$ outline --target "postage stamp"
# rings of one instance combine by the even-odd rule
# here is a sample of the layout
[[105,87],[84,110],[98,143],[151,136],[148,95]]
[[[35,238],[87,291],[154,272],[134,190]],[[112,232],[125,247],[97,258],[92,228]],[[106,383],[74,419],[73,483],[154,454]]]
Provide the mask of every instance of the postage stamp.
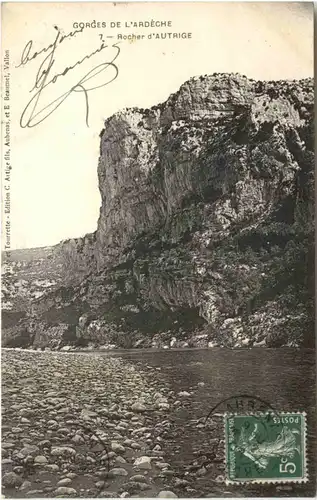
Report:
[[306,458],[306,413],[290,412],[275,413],[267,412],[260,414],[233,414],[228,413],[224,414],[225,436],[225,455],[227,475],[225,482],[229,483],[261,482],[265,483],[304,482],[308,481]]

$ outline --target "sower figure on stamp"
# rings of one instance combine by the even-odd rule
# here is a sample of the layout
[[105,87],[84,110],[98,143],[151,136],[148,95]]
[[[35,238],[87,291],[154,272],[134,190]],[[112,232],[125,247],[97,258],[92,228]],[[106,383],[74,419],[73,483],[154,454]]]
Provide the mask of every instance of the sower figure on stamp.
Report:
[[295,451],[299,452],[299,451],[296,445],[296,440],[294,433],[299,435],[299,431],[295,429],[291,430],[287,427],[283,428],[281,432],[273,442],[265,442],[259,443],[257,439],[258,424],[255,422],[253,432],[248,437],[246,434],[246,429],[242,427],[238,445],[238,449],[247,457],[256,463],[261,468],[266,468],[269,462],[268,457],[273,457],[287,456],[291,458],[294,456]]

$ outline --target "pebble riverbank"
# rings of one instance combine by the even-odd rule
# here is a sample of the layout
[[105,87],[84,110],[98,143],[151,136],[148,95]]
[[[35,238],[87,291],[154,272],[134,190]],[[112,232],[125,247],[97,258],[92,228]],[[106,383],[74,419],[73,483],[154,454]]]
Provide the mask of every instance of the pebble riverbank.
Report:
[[172,498],[178,496],[169,487],[171,476],[171,466],[164,459],[164,436],[170,425],[168,414],[174,395],[160,380],[159,370],[147,367],[146,372],[121,359],[88,354],[56,353],[4,350],[2,354],[2,396],[3,406],[2,431],[2,486],[5,497],[14,498],[73,497],[157,497]]
[[[259,358],[258,350],[232,350],[128,351],[119,354],[52,352],[43,352],[18,349],[4,349],[2,356],[2,478],[3,492],[6,498],[91,497],[129,497],[192,498],[253,496],[314,496],[315,474],[315,401],[314,397],[315,377],[315,352],[308,350],[284,349],[282,357],[280,350],[263,350]],[[284,411],[292,411],[296,408],[306,412],[309,432],[307,448],[310,480],[308,484],[265,484],[226,485],[223,414],[227,409],[218,403],[232,397],[230,408],[234,408],[235,394],[254,394]],[[265,383],[263,383],[263,365],[266,369]],[[240,395],[236,402],[242,411]],[[212,407],[216,409],[208,419]]]

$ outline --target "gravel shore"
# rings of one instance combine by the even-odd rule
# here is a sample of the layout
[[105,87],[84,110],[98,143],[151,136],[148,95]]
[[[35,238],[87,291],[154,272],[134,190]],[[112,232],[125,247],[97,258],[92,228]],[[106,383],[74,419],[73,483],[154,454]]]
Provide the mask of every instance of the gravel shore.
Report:
[[2,354],[2,398],[3,404],[2,435],[2,484],[5,497],[23,498],[30,497],[158,497],[173,498],[177,495],[168,489],[170,464],[166,463],[164,457],[164,436],[170,424],[167,416],[174,395],[160,382],[156,369],[147,368],[146,372],[119,358],[106,357],[101,355],[4,350]]

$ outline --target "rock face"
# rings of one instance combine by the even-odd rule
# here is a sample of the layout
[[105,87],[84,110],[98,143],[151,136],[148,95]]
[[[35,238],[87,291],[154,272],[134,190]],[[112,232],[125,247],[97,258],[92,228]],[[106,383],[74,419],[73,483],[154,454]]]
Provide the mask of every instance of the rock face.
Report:
[[313,153],[313,80],[266,82],[254,81],[239,75],[217,74],[191,79],[164,103],[148,110],[132,109],[124,110],[107,119],[101,138],[98,174],[102,201],[97,231],[79,243],[74,241],[71,252],[78,257],[80,272],[72,272],[73,281],[37,300],[29,317],[20,319],[14,329],[23,329],[23,337],[33,344],[29,321],[40,322],[50,345],[50,333],[57,324],[68,333],[60,335],[59,347],[69,342],[75,345],[131,346],[217,346],[246,347],[254,345],[282,346],[313,345],[313,216],[314,212]]

